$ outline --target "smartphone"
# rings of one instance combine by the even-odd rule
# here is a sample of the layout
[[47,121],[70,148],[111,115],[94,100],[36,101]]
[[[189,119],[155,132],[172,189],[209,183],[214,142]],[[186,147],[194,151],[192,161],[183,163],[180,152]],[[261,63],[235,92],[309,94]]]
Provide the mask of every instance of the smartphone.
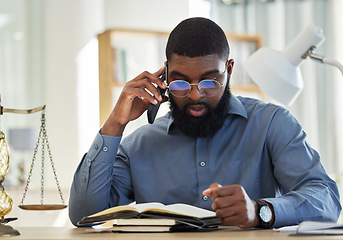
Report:
[[[152,104],[150,104],[150,105],[147,112],[148,121],[151,125],[153,123],[155,119],[159,108],[160,108],[161,103],[159,100],[158,103],[156,105]],[[168,80],[167,79],[167,66],[166,66],[161,76],[161,80],[164,81]],[[159,87],[157,87],[162,97],[165,94],[166,90]]]

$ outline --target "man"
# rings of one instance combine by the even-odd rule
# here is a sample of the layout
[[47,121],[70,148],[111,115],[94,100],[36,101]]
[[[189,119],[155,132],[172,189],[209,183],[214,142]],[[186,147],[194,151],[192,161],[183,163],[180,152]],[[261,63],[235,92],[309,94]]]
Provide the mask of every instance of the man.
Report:
[[[341,210],[336,183],[328,177],[320,162],[320,156],[305,141],[306,135],[294,117],[284,108],[253,99],[235,96],[230,93],[229,82],[234,64],[232,59],[228,60],[230,50],[224,33],[220,27],[210,20],[202,18],[191,18],[181,22],[170,34],[166,48],[167,65],[154,73],[144,72],[126,84],[112,112],[97,135],[89,151],[84,157],[75,174],[71,190],[69,209],[70,219],[74,225],[83,217],[113,206],[128,204],[134,201],[138,203],[155,201],[170,204],[180,202],[216,211],[216,215],[227,225],[236,225],[242,228],[262,227],[266,228],[297,224],[305,220],[336,221]],[[167,100],[159,92],[156,85],[165,90],[167,85],[159,78],[166,67],[167,73],[168,94],[171,112],[156,120],[154,124],[142,126],[125,139],[121,139],[126,124],[142,115],[151,104]]]

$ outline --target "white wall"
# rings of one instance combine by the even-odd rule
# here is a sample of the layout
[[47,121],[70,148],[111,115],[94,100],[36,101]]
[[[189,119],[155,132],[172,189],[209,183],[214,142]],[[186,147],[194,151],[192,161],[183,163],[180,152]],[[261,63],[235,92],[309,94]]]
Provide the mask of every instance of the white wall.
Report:
[[[142,1],[128,0],[124,1],[116,0],[104,0],[104,2],[96,0],[76,0],[72,1],[64,0],[46,0],[44,7],[44,74],[47,110],[47,120],[48,134],[57,168],[61,187],[69,189],[73,174],[82,156],[88,149],[96,133],[99,129],[98,118],[99,109],[97,107],[98,93],[96,88],[98,79],[86,77],[94,75],[94,69],[89,69],[90,75],[86,72],[80,73],[80,64],[84,64],[85,47],[91,45],[92,40],[105,29],[114,27],[123,28],[144,29],[170,31],[180,21],[189,16],[188,1],[180,0],[171,1],[165,0],[152,0]],[[80,91],[80,86],[86,84],[93,87]],[[48,185],[54,187],[53,178]],[[94,49],[89,51],[94,53]]]
[[[79,149],[79,139],[78,124],[81,120],[77,118],[78,110],[77,81],[77,57],[79,53],[88,42],[96,36],[97,32],[102,30],[102,8],[101,1],[93,0],[75,0],[71,1],[65,0],[45,0],[43,7],[43,18],[44,22],[43,31],[43,49],[44,69],[43,78],[45,85],[45,102],[47,106],[47,123],[48,135],[61,186],[65,189],[69,189],[72,179],[73,173],[81,157]],[[48,186],[54,187],[54,182],[50,181]],[[84,131],[88,131],[92,129],[92,125],[89,129],[84,129]]]
[[112,28],[117,27],[122,28],[145,29],[154,30],[169,31],[173,29],[180,21],[189,16],[189,0],[147,0],[143,1],[135,0],[104,0],[105,9],[105,28]]

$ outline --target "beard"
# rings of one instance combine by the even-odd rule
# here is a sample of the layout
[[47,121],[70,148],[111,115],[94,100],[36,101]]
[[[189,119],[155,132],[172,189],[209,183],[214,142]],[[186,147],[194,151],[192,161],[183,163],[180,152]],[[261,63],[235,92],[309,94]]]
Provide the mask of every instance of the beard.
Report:
[[[168,91],[169,96],[171,115],[174,120],[173,122],[178,129],[183,133],[188,136],[194,138],[203,138],[212,136],[222,127],[227,116],[230,108],[230,102],[231,94],[228,81],[223,94],[220,100],[215,108],[213,108],[205,102],[192,102],[188,103],[181,109],[178,108],[173,98],[173,95]],[[189,115],[186,111],[187,107],[191,105],[202,105],[207,107],[208,111],[204,116],[196,117]]]

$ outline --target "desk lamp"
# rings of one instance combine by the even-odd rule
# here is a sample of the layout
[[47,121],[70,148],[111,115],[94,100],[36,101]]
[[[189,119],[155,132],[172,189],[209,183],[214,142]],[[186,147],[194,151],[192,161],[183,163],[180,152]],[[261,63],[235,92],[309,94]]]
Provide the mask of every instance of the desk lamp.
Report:
[[283,52],[278,51],[262,47],[254,53],[244,62],[244,66],[247,72],[252,79],[264,92],[284,105],[291,105],[300,93],[304,86],[300,68],[301,63],[308,57],[319,62],[332,65],[338,67],[343,75],[343,66],[337,61],[317,55],[313,52],[325,39],[322,29],[313,25],[308,25],[286,48]]

